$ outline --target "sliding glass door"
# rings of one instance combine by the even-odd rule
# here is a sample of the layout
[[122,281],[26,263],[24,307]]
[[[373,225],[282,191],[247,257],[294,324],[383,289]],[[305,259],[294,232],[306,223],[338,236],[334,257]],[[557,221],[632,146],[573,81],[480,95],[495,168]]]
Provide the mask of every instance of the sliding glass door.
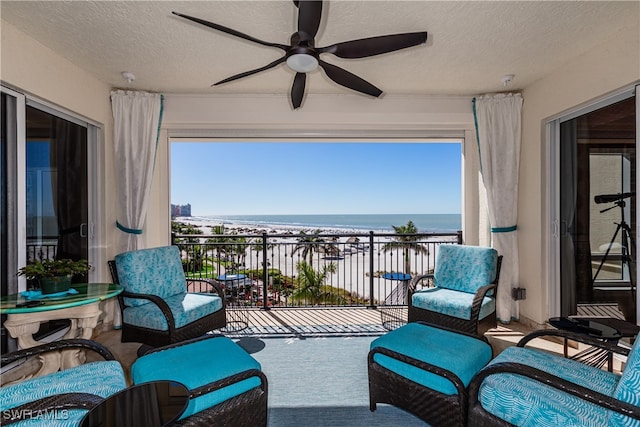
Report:
[[[2,144],[0,148],[0,207],[2,211],[2,251],[0,255],[2,294],[15,293],[28,287],[23,278],[16,277],[17,269],[29,262],[35,260],[68,258],[75,259],[88,259],[90,263],[96,256],[97,243],[92,226],[91,212],[96,212],[96,198],[90,199],[90,193],[96,194],[96,174],[91,172],[90,164],[95,164],[97,128],[77,117],[37,100],[31,99],[11,89],[2,87]],[[84,281],[88,278],[77,278]]]
[[561,315],[609,316],[622,318],[635,323],[637,318],[636,267],[637,204],[636,191],[637,172],[636,161],[637,142],[636,129],[638,118],[634,93],[630,91],[592,108],[558,120],[556,124],[557,134],[557,172],[558,192],[557,196],[559,241],[559,300],[556,307]]
[[28,260],[57,259],[67,258],[74,259],[88,259],[87,136],[87,127],[27,104],[26,112],[26,247]]

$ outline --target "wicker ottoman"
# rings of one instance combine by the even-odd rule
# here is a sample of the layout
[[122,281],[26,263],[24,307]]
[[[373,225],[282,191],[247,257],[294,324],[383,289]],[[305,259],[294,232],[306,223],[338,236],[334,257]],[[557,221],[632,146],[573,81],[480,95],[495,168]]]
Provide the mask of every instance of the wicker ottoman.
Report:
[[386,403],[402,408],[434,426],[462,426],[466,423],[467,413],[467,388],[473,376],[489,362],[492,356],[492,350],[489,344],[481,338],[421,322],[414,322],[401,327],[382,336],[372,342],[368,358],[370,410],[375,412],[377,403]]
[[172,380],[182,383],[189,389],[190,402],[181,419],[174,425],[193,426],[267,426],[267,379],[261,371],[261,365],[242,348],[230,339],[221,335],[210,335],[202,338],[187,341],[153,350],[136,360],[131,368],[131,376],[135,384],[158,380]]

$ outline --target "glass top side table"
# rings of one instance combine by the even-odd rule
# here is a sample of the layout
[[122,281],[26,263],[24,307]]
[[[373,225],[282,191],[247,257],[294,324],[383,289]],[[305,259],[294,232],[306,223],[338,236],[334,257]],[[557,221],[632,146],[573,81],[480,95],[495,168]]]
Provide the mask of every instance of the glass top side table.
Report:
[[[29,348],[43,343],[33,339],[33,334],[37,333],[41,324],[51,320],[70,319],[70,330],[64,335],[64,339],[80,338],[91,339],[101,313],[100,302],[116,296],[122,292],[122,287],[116,284],[104,283],[71,284],[76,293],[71,292],[60,295],[49,295],[30,298],[21,293],[4,296],[0,300],[0,314],[6,314],[7,318],[4,325],[11,336],[17,339],[19,348]],[[42,366],[35,376],[41,376],[81,364],[84,360],[84,350],[62,350],[61,355],[53,353],[39,356]]]

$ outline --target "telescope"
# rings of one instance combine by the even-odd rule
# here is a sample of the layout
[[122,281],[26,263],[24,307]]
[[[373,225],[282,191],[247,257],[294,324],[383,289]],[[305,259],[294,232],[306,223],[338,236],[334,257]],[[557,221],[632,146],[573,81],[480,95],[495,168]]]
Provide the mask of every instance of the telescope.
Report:
[[593,198],[596,204],[609,203],[619,201],[635,195],[635,192],[629,192],[625,193],[609,194],[598,195]]

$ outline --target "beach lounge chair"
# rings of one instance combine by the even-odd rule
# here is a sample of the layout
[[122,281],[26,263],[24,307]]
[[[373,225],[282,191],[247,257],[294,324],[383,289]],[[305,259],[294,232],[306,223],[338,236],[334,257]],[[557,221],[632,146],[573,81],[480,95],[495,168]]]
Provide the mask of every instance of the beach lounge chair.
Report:
[[[474,377],[469,386],[469,401],[468,426],[640,426],[640,340],[636,340],[631,350],[596,338],[561,330],[545,330],[532,333],[523,338],[517,345],[504,350]],[[532,339],[547,335],[563,337],[628,357],[621,375],[554,354],[526,346]]]
[[[434,273],[415,276],[409,284],[408,317],[409,322],[422,321],[477,335],[483,335],[488,329],[496,327],[496,295],[502,258],[494,248],[471,246],[442,244],[437,250]],[[429,287],[418,289],[418,285],[425,280],[429,282]]]
[[213,281],[208,283],[217,293],[194,293],[187,290],[188,284],[184,274],[178,246],[167,246],[155,248],[137,250],[119,254],[115,258],[114,278],[125,290],[118,296],[122,315],[122,342],[138,342],[154,347],[170,344],[197,337],[215,329],[226,327],[225,299],[223,290]]

